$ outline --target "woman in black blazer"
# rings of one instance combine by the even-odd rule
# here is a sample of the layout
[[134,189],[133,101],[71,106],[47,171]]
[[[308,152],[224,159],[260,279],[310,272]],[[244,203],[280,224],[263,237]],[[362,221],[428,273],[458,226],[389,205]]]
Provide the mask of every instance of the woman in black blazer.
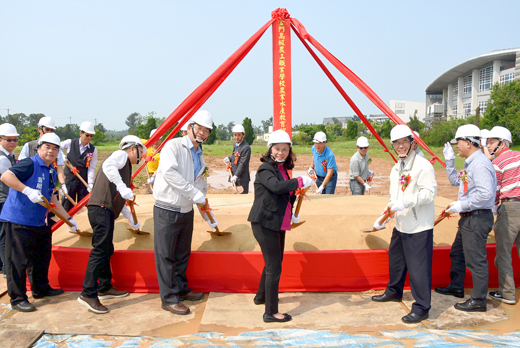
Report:
[[286,231],[290,229],[291,221],[297,222],[299,218],[292,215],[292,207],[296,198],[295,192],[298,188],[311,186],[314,182],[307,177],[290,178],[287,171],[294,167],[295,156],[292,151],[292,143],[288,134],[282,130],[277,130],[269,136],[268,146],[269,150],[261,159],[262,163],[257,172],[254,184],[254,202],[248,218],[251,223],[254,236],[261,248],[265,264],[260,281],[258,290],[253,302],[258,305],[265,303],[265,312],[263,316],[264,322],[284,322],[293,319],[289,314],[278,313],[278,291],[282,265]]

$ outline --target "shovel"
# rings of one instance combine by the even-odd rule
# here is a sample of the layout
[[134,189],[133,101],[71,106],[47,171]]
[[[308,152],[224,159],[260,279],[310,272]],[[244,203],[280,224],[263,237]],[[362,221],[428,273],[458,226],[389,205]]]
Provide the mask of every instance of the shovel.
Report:
[[63,196],[65,196],[70,203],[71,203],[74,207],[77,203],[70,197],[71,196],[64,192],[66,191],[62,190],[64,189],[60,187],[60,189],[59,189]]
[[[46,208],[50,211],[57,217],[60,219],[69,226],[71,227],[75,227],[68,219],[59,213],[43,195],[39,196],[42,198],[43,202],[38,202],[38,203]],[[93,233],[91,232],[82,232],[79,230],[75,232],[71,232],[69,233],[76,234],[82,236],[91,237]]]
[[[391,210],[391,206],[388,206],[386,212],[385,210],[385,214],[379,219],[379,224],[384,221],[388,219],[392,214]],[[383,228],[378,230],[373,227],[370,228],[362,229],[361,232],[368,233],[372,232],[376,232],[386,228],[387,227],[383,227]]]
[[[212,215],[213,214],[207,213],[209,209],[208,199],[206,197],[206,203],[204,204],[197,203],[197,205],[201,211],[202,212],[202,216],[204,216],[204,214],[207,214],[208,218],[211,223],[214,223],[215,221]],[[219,231],[218,225],[214,227],[216,231],[206,231],[209,233],[213,235],[220,236],[231,234],[231,232]]]
[[445,211],[451,207],[451,203],[446,209],[441,212],[441,213],[436,219],[434,223],[434,227],[435,226],[446,218],[450,218],[454,213],[448,212]]
[[[149,185],[148,180],[147,181],[146,186],[148,187],[149,191],[153,193],[153,188],[152,184],[150,184]],[[150,177],[151,177],[147,166],[145,166],[147,177],[148,178],[146,179],[150,179]]]
[[[308,188],[301,189],[299,194],[297,203],[294,215],[297,216],[299,216],[299,214],[301,207],[303,201],[305,197],[305,194],[310,187],[306,187]],[[293,229],[301,225],[307,221],[302,221],[295,223],[291,223],[291,229]]]
[[64,162],[73,174],[86,186],[86,188],[90,190],[90,187],[86,181],[85,183],[85,181],[78,172],[77,169],[78,168],[73,167],[71,163],[68,161],[66,161]]
[[[231,179],[233,176],[232,169],[231,165],[228,165],[227,168],[229,172]],[[234,193],[237,194],[238,192],[236,184],[233,180],[232,183],[232,184],[235,191]]]
[[[126,200],[130,209],[134,222],[136,223],[138,222],[134,207],[135,201],[136,196],[134,194],[134,200]],[[141,231],[140,229],[126,228],[130,231],[136,234],[141,235],[148,235],[151,233],[149,232]]]

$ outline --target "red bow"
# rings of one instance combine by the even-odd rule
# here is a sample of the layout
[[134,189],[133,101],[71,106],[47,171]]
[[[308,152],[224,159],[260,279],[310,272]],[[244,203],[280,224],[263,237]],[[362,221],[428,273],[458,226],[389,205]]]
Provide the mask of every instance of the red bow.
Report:
[[290,18],[290,14],[288,12],[285,8],[279,8],[271,12],[272,19],[281,20]]
[[296,195],[304,197],[303,198],[303,200],[309,200],[310,202],[310,198],[304,193],[302,193],[301,189],[297,189],[295,192]]
[[79,175],[79,171],[76,167],[72,167],[71,170],[71,172],[75,175]]
[[207,214],[209,218],[209,214],[208,213],[213,210],[214,210],[209,207],[209,203],[205,203],[207,204],[201,204],[200,207],[200,209],[203,217],[205,213],[206,214]]
[[226,168],[227,170],[232,169],[232,167],[229,163]]

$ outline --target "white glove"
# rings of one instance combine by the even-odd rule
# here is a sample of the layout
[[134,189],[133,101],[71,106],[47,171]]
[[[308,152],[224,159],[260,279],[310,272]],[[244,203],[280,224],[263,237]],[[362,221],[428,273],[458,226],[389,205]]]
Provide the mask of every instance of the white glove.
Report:
[[310,166],[307,172],[310,177],[315,176],[315,170],[311,167]]
[[493,215],[496,216],[497,216],[497,214],[498,206],[500,205],[496,204],[495,204],[492,209]]
[[323,192],[324,188],[323,184],[322,186],[321,184],[318,189],[316,191],[317,194],[321,194]]
[[205,195],[200,191],[198,191],[194,197],[193,200],[194,203],[201,204],[205,204],[206,202]]
[[130,214],[129,218],[128,218],[131,228],[135,230],[139,230],[141,226],[141,223],[137,221],[137,223],[133,220],[133,216]]
[[131,214],[131,213],[128,207],[126,205],[122,207],[121,214],[127,219],[129,219]]
[[370,190],[371,188],[370,184],[369,186],[368,183],[365,182],[364,184],[365,190]]
[[119,184],[116,185],[116,188],[119,192],[122,198],[126,200],[132,200],[134,197],[134,195],[131,189],[124,184],[121,180]]
[[386,224],[385,220],[384,222],[383,220],[382,224],[378,224],[380,223],[380,219],[383,217],[381,216],[377,218],[374,223],[373,226],[376,230],[380,230],[384,228]]
[[302,179],[304,189],[306,187],[312,186],[314,183],[314,182],[311,178],[307,177],[301,177]]
[[90,193],[92,190],[93,186],[94,185],[89,183],[87,189],[88,192]]
[[446,212],[456,213],[460,213],[462,210],[461,202],[459,201],[455,201],[451,203],[449,208],[445,210],[447,211]]
[[68,195],[68,190],[66,185],[62,184],[61,187],[61,188],[64,193],[64,194]]
[[447,142],[444,147],[443,153],[444,155],[445,160],[454,160],[455,158],[455,154],[453,149],[450,143],[448,142]]
[[231,178],[231,182],[237,182],[235,181],[239,178],[235,175]]
[[214,222],[215,223],[211,223],[211,222],[208,218],[208,223],[210,227],[211,227],[214,232],[216,232],[216,231],[215,227],[218,226],[218,222],[213,216]]
[[399,199],[392,203],[391,211],[400,211],[404,210],[405,206],[404,201],[401,199]]
[[374,172],[373,171],[369,169],[369,176],[373,177],[374,176]]
[[147,179],[147,184],[152,184],[154,182],[155,178],[155,176],[152,176]]
[[43,202],[43,201],[40,196],[41,196],[41,193],[37,190],[33,189],[29,187],[25,187],[22,193],[26,195],[31,201],[33,203]]
[[224,160],[223,160],[226,165],[230,163],[230,161],[228,157],[225,157]]
[[295,216],[293,212],[291,219],[291,223],[298,223],[299,221],[299,216]]
[[73,226],[68,226],[70,231],[71,232],[75,233],[76,232],[80,229],[79,228],[77,224],[73,218],[71,217],[68,221],[72,223],[75,226],[71,227]]

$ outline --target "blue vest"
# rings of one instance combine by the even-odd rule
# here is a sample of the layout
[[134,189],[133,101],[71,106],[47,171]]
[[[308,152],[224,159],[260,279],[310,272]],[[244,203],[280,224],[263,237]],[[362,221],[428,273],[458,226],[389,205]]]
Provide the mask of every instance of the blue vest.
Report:
[[[32,203],[26,195],[20,192],[10,188],[8,196],[1,213],[0,218],[5,221],[22,225],[31,226],[46,226],[46,218],[47,208],[44,207],[37,203]],[[29,158],[33,161],[34,169],[32,176],[22,184],[39,191],[50,201],[51,196],[54,184],[57,180],[57,175],[51,165],[47,166],[41,159],[37,153],[36,155]]]

